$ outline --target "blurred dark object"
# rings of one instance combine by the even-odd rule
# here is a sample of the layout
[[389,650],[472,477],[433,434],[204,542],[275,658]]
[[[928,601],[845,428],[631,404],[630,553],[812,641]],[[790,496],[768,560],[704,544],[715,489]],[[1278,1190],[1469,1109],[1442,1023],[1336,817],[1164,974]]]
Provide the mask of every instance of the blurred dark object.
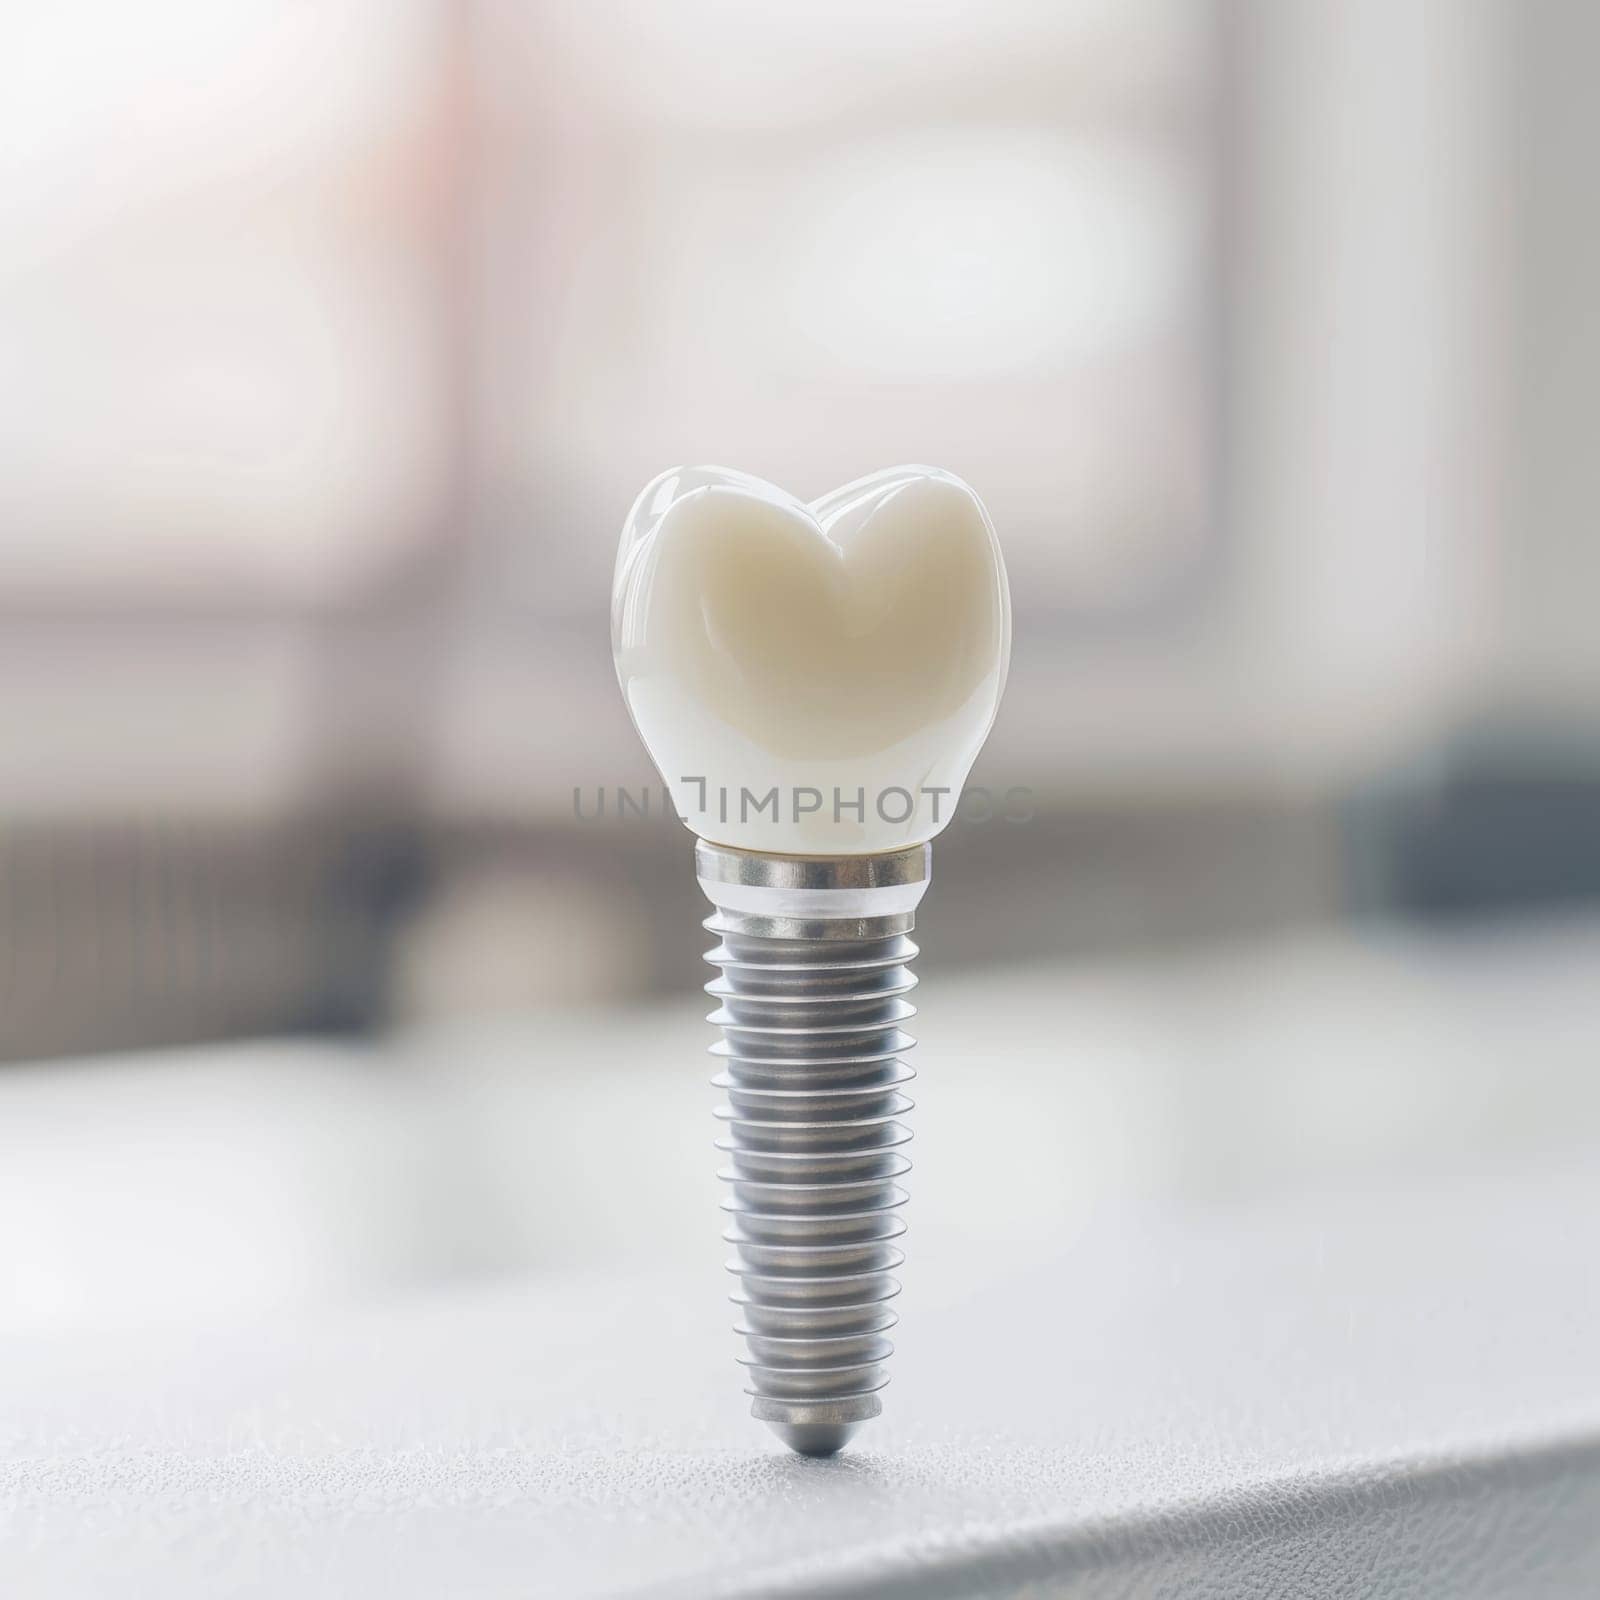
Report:
[[167,823],[16,828],[0,844],[0,1060],[186,1044],[242,1035],[344,1031],[370,1025],[384,1011],[394,936],[419,888],[420,854],[405,830],[311,825],[262,827]]
[[1353,909],[1451,919],[1570,906],[1600,898],[1600,738],[1592,724],[1520,719],[1484,722],[1459,732],[1430,762],[1415,765],[1357,797],[1347,811],[1347,853]]

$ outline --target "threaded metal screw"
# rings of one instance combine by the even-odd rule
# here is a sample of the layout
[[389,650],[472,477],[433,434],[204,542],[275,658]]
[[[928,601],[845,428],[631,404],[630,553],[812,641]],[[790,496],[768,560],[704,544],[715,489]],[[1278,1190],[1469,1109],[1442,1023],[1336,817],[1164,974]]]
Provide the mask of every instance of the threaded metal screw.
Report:
[[902,1028],[911,1015],[913,913],[928,885],[930,852],[926,845],[874,856],[817,858],[761,854],[701,842],[696,855],[698,882],[716,909],[703,925],[721,941],[705,957],[721,971],[705,988],[719,1003],[709,1018],[724,1035],[710,1050],[724,1065],[712,1082],[728,1096],[716,1112],[725,1129],[716,1146],[725,1153],[732,1271],[753,1414],[801,1454],[830,1455],[842,1447],[864,1421],[880,1414],[894,1310],[906,1194],[897,1181],[909,1171],[906,1084],[916,1075],[902,1058],[915,1042]]

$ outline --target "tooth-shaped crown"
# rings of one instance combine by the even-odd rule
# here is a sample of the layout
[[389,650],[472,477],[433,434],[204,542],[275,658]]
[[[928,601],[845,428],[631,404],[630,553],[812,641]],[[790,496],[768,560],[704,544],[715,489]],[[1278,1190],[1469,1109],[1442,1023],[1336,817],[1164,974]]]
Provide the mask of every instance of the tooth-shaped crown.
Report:
[[866,855],[928,840],[946,825],[997,710],[1011,647],[1009,593],[998,542],[979,497],[959,478],[924,466],[887,469],[806,504],[761,479],[719,468],[675,468],[647,484],[624,525],[613,592],[613,643],[618,674],[631,715],[686,823],[705,840],[746,849],[809,855]]

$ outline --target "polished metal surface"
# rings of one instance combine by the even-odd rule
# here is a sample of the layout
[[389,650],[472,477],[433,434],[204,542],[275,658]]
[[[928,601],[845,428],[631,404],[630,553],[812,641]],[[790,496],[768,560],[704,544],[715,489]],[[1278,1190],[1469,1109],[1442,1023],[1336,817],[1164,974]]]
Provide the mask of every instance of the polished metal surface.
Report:
[[917,982],[908,965],[918,952],[908,935],[930,874],[928,845],[862,858],[812,858],[759,854],[700,842],[695,855],[700,886],[717,910],[703,925],[721,941],[705,957],[721,971],[705,988],[719,1004],[709,1017],[724,1035],[711,1049],[724,1065],[712,1083],[726,1093],[717,1147],[725,1153],[731,1261],[752,1413],[801,1454],[832,1455],[881,1407],[900,1266],[909,1134],[903,1119],[913,1106],[903,1088],[916,1075],[902,1058],[915,1042],[902,1026],[916,1011],[906,997]]

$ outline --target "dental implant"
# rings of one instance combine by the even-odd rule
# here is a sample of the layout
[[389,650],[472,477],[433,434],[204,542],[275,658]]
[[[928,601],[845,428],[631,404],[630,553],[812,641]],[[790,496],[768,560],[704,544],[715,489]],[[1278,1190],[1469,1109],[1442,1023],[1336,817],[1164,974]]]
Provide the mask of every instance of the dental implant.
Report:
[[947,825],[1003,694],[1010,644],[1009,591],[997,540],[980,500],[961,480],[930,468],[883,471],[806,505],[765,481],[719,468],[674,469],[645,488],[624,527],[613,595],[613,650],[629,711],[696,842],[695,871],[710,914],[715,1074],[733,1298],[752,1413],[801,1454],[831,1456],[882,1409],[905,1224],[912,1001],[915,914],[930,881],[931,839]]

